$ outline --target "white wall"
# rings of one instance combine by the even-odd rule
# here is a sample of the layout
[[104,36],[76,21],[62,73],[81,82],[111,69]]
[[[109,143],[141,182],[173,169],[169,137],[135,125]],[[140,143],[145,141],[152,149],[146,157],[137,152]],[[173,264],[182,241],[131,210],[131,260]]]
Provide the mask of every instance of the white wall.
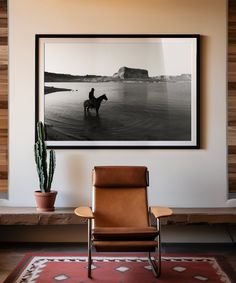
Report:
[[9,154],[10,161],[9,174],[9,201],[1,201],[2,205],[27,206],[35,206],[33,192],[38,188],[38,183],[34,161],[33,152],[34,135],[35,75],[34,63],[35,57],[35,47],[34,38],[37,33],[45,34],[50,33],[67,34],[114,34],[118,33],[137,34],[172,34],[197,33],[202,35],[201,50],[201,120],[202,150],[57,150],[57,167],[53,187],[59,191],[56,206],[76,206],[82,204],[89,204],[91,199],[91,170],[94,165],[147,165],[150,171],[150,204],[168,205],[174,207],[219,207],[236,205],[234,201],[227,201],[226,114],[226,0],[122,0],[118,1],[104,0],[32,0],[9,0],[9,66],[10,92],[9,96],[10,110],[9,134],[10,134]]

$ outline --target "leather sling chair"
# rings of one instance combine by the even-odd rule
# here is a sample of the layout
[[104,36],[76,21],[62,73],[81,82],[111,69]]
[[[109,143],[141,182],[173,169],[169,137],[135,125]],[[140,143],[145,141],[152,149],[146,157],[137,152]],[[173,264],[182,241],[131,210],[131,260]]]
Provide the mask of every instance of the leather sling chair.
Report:
[[[88,277],[91,277],[91,267],[92,263],[91,250],[93,246],[97,252],[148,252],[148,259],[155,277],[159,277],[161,273],[161,231],[160,218],[171,215],[173,210],[163,207],[150,207],[149,211],[148,206],[147,190],[148,182],[148,171],[146,167],[140,166],[99,166],[94,168],[93,173],[93,192],[92,209],[89,207],[77,207],[74,212],[78,216],[88,220]],[[152,227],[150,224],[150,213],[156,218],[156,226]],[[157,250],[157,260],[150,255]]]

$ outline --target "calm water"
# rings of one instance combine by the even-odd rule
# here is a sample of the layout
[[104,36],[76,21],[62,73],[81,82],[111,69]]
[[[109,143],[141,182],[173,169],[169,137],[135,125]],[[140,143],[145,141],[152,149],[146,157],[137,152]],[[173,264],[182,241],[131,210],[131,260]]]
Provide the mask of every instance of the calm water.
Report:
[[[72,89],[72,91],[56,92],[45,95],[45,121],[48,127],[48,140],[115,140],[141,140],[145,141],[160,140],[167,140],[171,141],[186,140],[191,140],[191,82],[185,82],[167,83],[109,82],[107,83],[46,83],[47,86],[51,86]],[[92,87],[95,89],[95,96],[97,97],[105,93],[108,97],[108,101],[102,103],[99,112],[99,116],[97,116],[95,111],[91,110],[89,114],[84,115],[83,103],[88,97],[89,92]]]

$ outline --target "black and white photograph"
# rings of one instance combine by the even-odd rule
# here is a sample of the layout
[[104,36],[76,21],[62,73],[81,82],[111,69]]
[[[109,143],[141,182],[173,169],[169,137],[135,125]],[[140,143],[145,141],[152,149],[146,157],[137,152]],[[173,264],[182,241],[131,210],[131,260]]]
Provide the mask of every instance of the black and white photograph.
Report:
[[47,143],[48,147],[97,148],[163,148],[198,148],[199,135],[198,130],[198,55],[199,35],[193,35],[148,35],[144,36],[132,35],[105,35],[72,35],[36,35],[36,119],[45,122],[47,137]]

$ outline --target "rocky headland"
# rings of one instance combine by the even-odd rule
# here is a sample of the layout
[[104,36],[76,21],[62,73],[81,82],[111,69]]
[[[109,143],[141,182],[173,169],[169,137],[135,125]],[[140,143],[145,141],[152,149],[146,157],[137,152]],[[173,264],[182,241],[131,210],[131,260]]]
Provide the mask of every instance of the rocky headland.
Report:
[[131,68],[125,67],[121,67],[118,71],[118,72],[113,75],[114,80],[115,79],[119,79],[123,80],[128,79],[149,79],[148,71],[144,69]]

